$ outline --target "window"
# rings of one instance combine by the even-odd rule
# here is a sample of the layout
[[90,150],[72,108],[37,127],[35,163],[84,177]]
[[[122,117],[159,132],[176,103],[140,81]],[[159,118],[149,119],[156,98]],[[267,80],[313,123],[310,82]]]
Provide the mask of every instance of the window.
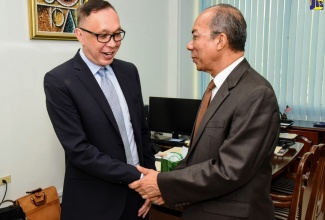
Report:
[[[200,12],[209,6],[220,3],[228,3],[240,9],[245,17],[247,24],[247,38],[245,50],[245,56],[253,68],[266,78],[273,86],[279,103],[280,111],[283,112],[287,104],[294,110],[287,114],[288,118],[297,120],[320,121],[325,121],[325,45],[325,30],[324,26],[325,16],[325,10],[310,10],[310,0],[274,0],[256,1],[228,0],[202,0],[200,7]],[[201,98],[209,81],[209,74],[199,74],[199,95]]]

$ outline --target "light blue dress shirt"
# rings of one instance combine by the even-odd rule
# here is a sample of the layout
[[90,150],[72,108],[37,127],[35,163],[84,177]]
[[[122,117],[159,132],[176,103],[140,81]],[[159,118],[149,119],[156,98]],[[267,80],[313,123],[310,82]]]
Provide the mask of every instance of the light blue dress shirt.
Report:
[[[122,111],[123,116],[127,134],[133,161],[134,164],[137,165],[139,164],[139,160],[136,143],[134,138],[134,134],[130,116],[128,107],[123,93],[116,77],[112,68],[109,65],[105,67],[107,68],[109,73],[108,76],[115,88],[120,104]],[[101,66],[96,65],[91,62],[85,55],[82,50],[81,48],[79,53],[81,57],[87,65],[99,84],[100,87],[101,83],[101,78],[99,74],[97,73]]]

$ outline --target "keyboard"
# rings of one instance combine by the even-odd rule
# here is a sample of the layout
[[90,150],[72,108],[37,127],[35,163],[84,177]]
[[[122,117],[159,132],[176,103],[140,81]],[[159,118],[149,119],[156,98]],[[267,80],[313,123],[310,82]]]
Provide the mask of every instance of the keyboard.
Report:
[[159,145],[166,146],[184,146],[186,145],[184,141],[179,142],[175,141],[171,141],[164,139],[152,139],[153,142]]

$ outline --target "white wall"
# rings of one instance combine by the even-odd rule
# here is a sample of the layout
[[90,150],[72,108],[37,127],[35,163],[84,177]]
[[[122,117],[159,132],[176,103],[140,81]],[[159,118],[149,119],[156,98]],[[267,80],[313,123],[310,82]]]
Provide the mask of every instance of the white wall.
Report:
[[[10,174],[13,182],[9,183],[6,199],[15,199],[24,195],[27,190],[54,185],[61,193],[64,174],[64,153],[55,135],[46,111],[43,87],[43,78],[45,73],[59,64],[74,56],[79,46],[78,41],[38,40],[29,40],[28,5],[27,0],[2,1],[2,13],[0,13],[1,26],[0,31],[0,132],[0,177]],[[191,27],[193,22],[194,0],[139,0],[135,1],[123,0],[111,0],[120,16],[122,26],[126,31],[126,36],[117,57],[135,63],[139,70],[142,83],[142,89],[146,104],[149,96],[163,96],[192,98],[194,82],[193,65],[190,59],[190,54],[186,50],[186,45],[191,35]],[[0,189],[0,200],[2,199],[5,189],[4,184]]]

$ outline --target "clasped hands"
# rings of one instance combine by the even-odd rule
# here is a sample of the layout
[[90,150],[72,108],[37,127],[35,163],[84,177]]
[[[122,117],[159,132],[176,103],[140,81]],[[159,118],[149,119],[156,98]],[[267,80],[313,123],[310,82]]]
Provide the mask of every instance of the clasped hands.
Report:
[[143,175],[144,176],[140,179],[130,184],[129,185],[130,188],[135,190],[136,191],[141,195],[143,199],[149,200],[154,203],[160,205],[164,204],[165,202],[162,197],[161,194],[159,187],[158,188],[157,177],[159,172],[156,171],[151,169],[147,169],[138,165],[137,168]]

